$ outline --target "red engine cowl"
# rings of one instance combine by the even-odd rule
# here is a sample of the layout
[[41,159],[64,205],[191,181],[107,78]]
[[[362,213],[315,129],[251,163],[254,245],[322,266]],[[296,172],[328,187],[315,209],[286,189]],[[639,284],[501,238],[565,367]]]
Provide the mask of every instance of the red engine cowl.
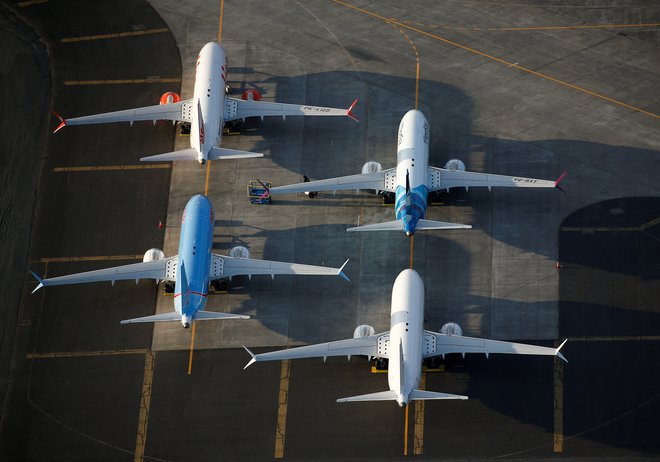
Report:
[[174,92],[167,92],[162,95],[160,99],[159,104],[162,105],[170,104],[180,102],[181,98],[180,98],[179,94],[178,94]]
[[261,99],[261,95],[258,91],[252,89],[248,90],[247,90],[242,93],[242,99],[248,101],[260,101]]

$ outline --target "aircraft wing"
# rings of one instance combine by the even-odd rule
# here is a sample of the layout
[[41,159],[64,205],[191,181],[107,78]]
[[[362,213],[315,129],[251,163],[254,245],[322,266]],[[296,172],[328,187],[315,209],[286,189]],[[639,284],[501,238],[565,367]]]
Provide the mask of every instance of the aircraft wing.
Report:
[[242,275],[252,276],[253,275],[270,275],[274,278],[275,274],[304,275],[337,275],[349,281],[348,277],[343,273],[343,269],[348,262],[348,259],[341,268],[337,268],[291,263],[245,258],[232,257],[214,254],[211,269],[211,274],[210,279],[213,280]]
[[357,102],[356,99],[348,109],[333,108],[304,105],[287,104],[281,103],[250,100],[245,100],[228,97],[225,100],[225,121],[229,121],[253,117],[280,116],[284,118],[287,116],[347,116],[357,121],[352,112],[351,112]]
[[338,356],[346,356],[361,355],[373,357],[376,356],[380,357],[378,350],[378,344],[379,338],[384,334],[378,334],[370,336],[336,341],[305,346],[259,354],[255,354],[245,347],[244,347],[252,357],[251,361],[244,367],[246,368],[255,362],[292,359]]
[[65,126],[96,124],[119,122],[130,122],[131,124],[136,121],[147,121],[166,120],[191,122],[192,104],[192,99],[175,103],[165,104],[111,112],[67,119],[64,119],[57,115],[61,122],[55,131],[56,132]]
[[132,280],[149,279],[173,281],[175,278],[178,256],[164,259],[126,265],[68,275],[51,278],[42,279],[34,273],[32,273],[39,283],[33,293],[42,287],[47,286],[78,284],[105,281]]
[[565,173],[556,181],[512,176],[499,175],[475,172],[455,170],[450,170],[434,167],[429,167],[428,182],[430,191],[434,191],[458,187],[520,187],[543,188],[552,188],[556,187],[563,177]]
[[424,358],[443,355],[453,353],[459,353],[463,354],[472,353],[480,353],[488,355],[493,353],[500,354],[515,354],[536,355],[557,356],[561,359],[567,362],[566,358],[559,352],[566,342],[566,339],[557,349],[548,347],[510,342],[443,334],[425,330],[424,333]]
[[361,189],[368,189],[382,191],[394,192],[396,188],[396,169],[392,168],[378,172],[364,174],[360,174],[288,185],[286,186],[273,187],[269,189],[270,194],[276,194],[295,193],[311,191],[331,191]]

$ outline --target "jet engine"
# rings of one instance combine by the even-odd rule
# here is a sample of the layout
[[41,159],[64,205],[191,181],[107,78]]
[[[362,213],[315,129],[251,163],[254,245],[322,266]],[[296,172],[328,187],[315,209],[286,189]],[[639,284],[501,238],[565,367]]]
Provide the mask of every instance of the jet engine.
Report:
[[461,160],[457,159],[451,159],[446,163],[444,168],[447,170],[454,171],[464,171],[466,170],[465,165]]
[[250,90],[245,90],[242,94],[242,99],[248,101],[260,101],[261,99],[261,95],[258,91],[253,89],[248,89]]
[[379,163],[374,161],[371,161],[367,162],[363,165],[361,173],[363,174],[374,173],[382,171],[382,165]]
[[370,336],[375,334],[375,330],[372,326],[368,325],[358,325],[354,331],[353,338],[361,338]]
[[241,246],[237,246],[232,248],[231,248],[229,252],[228,251],[228,256],[235,258],[249,258],[250,256],[249,250],[245,247]]
[[443,325],[440,330],[440,333],[450,336],[462,336],[462,330],[460,326],[456,323],[451,322]]
[[159,103],[160,105],[164,105],[169,104],[180,102],[181,99],[179,94],[178,94],[174,92],[165,92],[161,97]]
[[164,253],[161,249],[155,248],[151,248],[145,252],[143,259],[143,262],[149,262],[154,261],[161,260],[165,258],[165,254]]

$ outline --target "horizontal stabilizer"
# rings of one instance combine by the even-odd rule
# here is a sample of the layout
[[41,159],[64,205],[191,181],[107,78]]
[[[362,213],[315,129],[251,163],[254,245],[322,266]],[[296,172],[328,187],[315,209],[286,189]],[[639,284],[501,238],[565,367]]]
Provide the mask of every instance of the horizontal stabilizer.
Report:
[[458,224],[454,223],[445,222],[420,219],[416,226],[416,230],[422,230],[445,229],[472,229],[471,225]]
[[209,320],[220,319],[248,319],[251,317],[247,315],[241,315],[229,313],[219,312],[197,311],[192,319],[195,321]]
[[396,392],[392,390],[385,391],[368,394],[356,396],[337,399],[337,402],[352,402],[375,401],[381,401],[396,400],[397,398]]
[[[347,231],[403,231],[403,222],[399,220],[348,228]],[[471,225],[458,224],[446,222],[435,221],[420,219],[416,226],[416,230],[448,229],[470,229]]]
[[445,393],[435,392],[428,391],[415,389],[411,392],[409,400],[431,400],[452,399],[465,400],[469,397],[462,395],[458,395]]
[[348,228],[347,231],[403,231],[403,222],[399,220],[395,220],[381,223],[360,226],[356,227]]
[[167,321],[181,321],[181,315],[176,312],[168,312],[154,315],[130,319],[121,321],[121,324],[140,323],[156,322]]
[[215,147],[210,150],[208,157],[209,160],[227,160],[245,158],[250,158],[263,157],[263,153],[258,153],[231,149]]
[[187,149],[181,150],[141,158],[140,161],[153,162],[169,161],[192,160],[198,160],[198,152],[194,149]]

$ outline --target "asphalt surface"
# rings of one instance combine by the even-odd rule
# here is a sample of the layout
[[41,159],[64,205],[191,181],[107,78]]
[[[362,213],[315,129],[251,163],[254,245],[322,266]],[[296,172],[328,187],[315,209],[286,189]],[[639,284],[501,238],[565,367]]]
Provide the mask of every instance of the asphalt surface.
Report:
[[[216,250],[222,253],[239,244],[248,246],[253,257],[339,266],[348,256],[351,285],[334,278],[256,278],[238,281],[229,293],[210,297],[209,309],[251,314],[252,320],[200,324],[197,329],[191,376],[187,374],[191,331],[176,326],[120,326],[118,320],[151,313],[171,302],[151,283],[57,287],[28,296],[35,283],[25,277],[12,366],[12,386],[3,413],[1,458],[9,460],[131,460],[216,460],[271,460],[283,436],[283,456],[295,460],[399,459],[403,453],[404,413],[394,403],[336,404],[336,398],[386,389],[386,375],[371,374],[364,358],[292,361],[288,378],[286,435],[276,433],[282,384],[280,363],[260,364],[241,370],[249,358],[241,343],[264,351],[289,345],[349,338],[358,323],[386,330],[392,282],[409,261],[407,238],[398,235],[356,236],[342,232],[347,226],[391,219],[393,212],[370,194],[347,192],[311,200],[301,196],[282,197],[269,207],[248,206],[245,183],[256,176],[281,184],[298,181],[302,172],[316,179],[357,173],[366,160],[379,160],[386,169],[394,165],[396,126],[415,100],[415,50],[420,54],[419,105],[431,122],[432,164],[440,166],[457,156],[472,170],[550,178],[568,169],[563,195],[556,191],[471,191],[451,194],[444,206],[431,208],[428,218],[473,224],[471,232],[419,233],[415,238],[414,267],[424,276],[427,292],[426,328],[437,330],[447,321],[459,321],[466,334],[550,344],[557,338],[570,337],[560,382],[549,358],[473,357],[451,360],[445,373],[427,373],[426,389],[470,395],[468,402],[425,403],[423,435],[416,433],[414,407],[410,407],[409,454],[420,436],[427,459],[553,458],[557,389],[562,390],[563,457],[568,460],[591,457],[625,460],[658,455],[658,341],[651,339],[657,333],[655,228],[659,140],[654,117],[611,100],[658,114],[657,28],[580,29],[581,24],[657,23],[658,7],[583,8],[579,5],[526,6],[506,1],[486,7],[461,1],[430,9],[417,4],[382,3],[357,6],[398,22],[397,27],[337,2],[224,2],[222,41],[229,54],[229,77],[237,95],[243,88],[259,88],[265,99],[343,107],[358,97],[359,125],[347,120],[266,120],[253,130],[222,139],[225,147],[266,152],[266,159],[212,162],[208,189],[217,213]],[[134,261],[77,261],[40,263],[41,258],[140,255],[149,247],[162,247],[169,256],[176,252],[181,211],[190,196],[205,190],[206,170],[194,163],[178,163],[170,170],[54,172],[55,167],[135,164],[139,156],[172,150],[172,125],[70,127],[52,137],[44,164],[30,258],[32,269],[50,276]],[[180,86],[155,79],[182,76],[181,95],[190,96],[195,56],[203,44],[218,37],[218,3],[153,0],[160,18],[146,2],[118,2],[108,11],[107,5],[65,1],[33,4],[20,9],[52,47],[55,108],[65,116],[153,104],[163,92]],[[62,44],[62,38],[165,28],[166,32]],[[148,78],[149,84],[64,85],[65,80]],[[499,57],[510,64],[497,62],[408,28],[403,24]],[[606,100],[520,70],[517,65],[611,98]],[[573,26],[569,30],[503,31],[501,27]],[[141,398],[149,397],[147,425],[141,425]],[[188,146],[188,138],[176,137],[176,147]],[[602,204],[620,197],[638,199]],[[619,228],[614,233],[591,228]]]

